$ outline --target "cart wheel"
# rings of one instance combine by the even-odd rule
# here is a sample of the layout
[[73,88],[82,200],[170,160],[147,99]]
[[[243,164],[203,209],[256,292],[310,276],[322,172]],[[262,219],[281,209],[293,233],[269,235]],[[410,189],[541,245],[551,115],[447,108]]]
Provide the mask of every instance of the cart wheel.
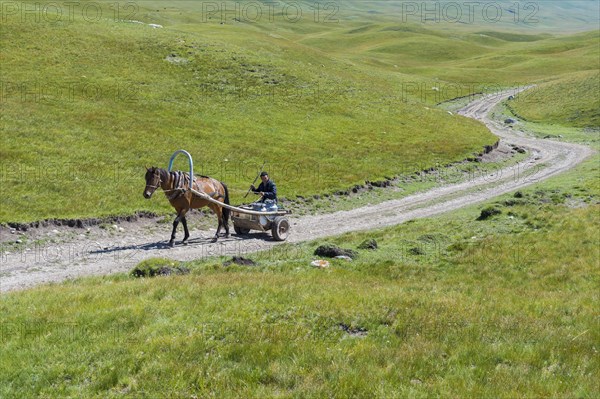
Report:
[[274,218],[271,229],[273,238],[278,241],[284,241],[288,238],[289,224],[287,218],[279,216]]
[[234,225],[234,231],[235,231],[237,235],[245,235],[249,233],[251,229],[239,227],[236,225]]

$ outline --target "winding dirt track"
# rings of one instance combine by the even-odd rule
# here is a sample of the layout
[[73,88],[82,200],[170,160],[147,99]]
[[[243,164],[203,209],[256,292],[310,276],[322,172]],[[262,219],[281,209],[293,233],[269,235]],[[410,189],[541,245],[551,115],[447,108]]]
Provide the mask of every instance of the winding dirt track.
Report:
[[[297,242],[359,230],[365,230],[398,224],[411,219],[427,217],[481,202],[535,183],[572,168],[594,153],[593,149],[581,145],[529,138],[518,135],[510,129],[489,119],[488,114],[496,104],[515,92],[490,95],[474,101],[458,112],[463,115],[484,122],[490,130],[508,144],[514,144],[529,150],[531,157],[517,165],[496,171],[492,174],[471,179],[466,182],[444,186],[396,200],[335,213],[291,219],[292,229],[288,242]],[[178,260],[189,260],[215,255],[241,255],[270,248],[279,243],[271,241],[268,234],[253,234],[251,238],[239,238],[235,234],[216,243],[209,242],[215,231],[202,233],[204,237],[198,238],[198,231],[193,232],[188,246],[178,246],[169,250],[165,244],[170,234],[171,224],[166,224],[157,231],[150,233],[142,229],[127,231],[111,237],[80,237],[58,244],[35,247],[9,254],[3,253],[0,257],[0,292],[28,288],[42,283],[59,281],[89,275],[99,275],[127,271],[141,260],[151,257],[166,257]],[[285,253],[273,249],[273,257],[282,257]]]

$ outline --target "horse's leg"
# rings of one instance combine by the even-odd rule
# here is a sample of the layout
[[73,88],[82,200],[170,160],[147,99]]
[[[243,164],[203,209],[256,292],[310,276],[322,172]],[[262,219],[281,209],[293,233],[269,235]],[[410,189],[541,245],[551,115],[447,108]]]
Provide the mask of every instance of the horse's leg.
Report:
[[229,226],[228,223],[226,223],[224,224],[225,228],[225,233],[224,237],[227,238],[231,237],[230,236],[229,230]]
[[182,242],[183,245],[187,245],[187,241],[190,235],[189,232],[187,225],[187,221],[185,216],[184,214],[181,220],[182,223],[184,228],[184,238]]
[[230,237],[229,230],[228,218],[225,217],[225,213],[223,212],[223,208],[219,207],[216,207],[216,212],[219,222],[219,227],[217,230],[217,235],[219,232],[221,227],[224,227],[225,232],[226,233],[222,236],[226,238]]
[[223,236],[226,238],[228,238],[230,234],[229,233],[229,227],[227,219],[226,220],[223,213],[221,207],[217,207],[217,209],[216,213],[218,218],[219,224],[219,226],[217,230],[217,236],[222,226],[223,228],[224,226],[225,233]]
[[[174,243],[176,234],[176,230],[180,221],[185,218],[186,209],[182,209],[177,212],[177,215],[173,223],[173,228],[171,238],[169,242],[169,247],[174,247]],[[184,227],[186,236],[185,235],[184,241],[186,240],[189,235],[189,232],[187,231],[187,227]],[[184,226],[186,226],[187,222],[184,222]]]
[[[223,223],[225,227],[225,238],[229,237],[229,220],[231,212],[231,210],[226,208],[221,208],[222,213],[222,217]],[[230,203],[228,187],[223,183],[221,181],[221,185],[223,189],[224,193],[224,204],[229,205]]]
[[221,208],[213,204],[208,205],[213,211],[216,215],[218,219],[218,226],[215,235],[212,242],[216,242],[218,240],[218,236],[222,226],[222,219]]
[[225,230],[225,236],[223,237],[227,238],[230,236],[229,229],[228,217],[227,219],[224,214],[223,212],[222,214],[223,223]]
[[218,220],[218,225],[217,230],[215,234],[214,241],[217,241],[219,234],[220,231],[222,227],[222,216],[220,210],[221,209],[217,207],[215,210]]
[[180,220],[179,213],[178,214],[174,220],[173,223],[173,228],[169,244],[170,247],[174,247],[174,242],[176,234],[176,230]]

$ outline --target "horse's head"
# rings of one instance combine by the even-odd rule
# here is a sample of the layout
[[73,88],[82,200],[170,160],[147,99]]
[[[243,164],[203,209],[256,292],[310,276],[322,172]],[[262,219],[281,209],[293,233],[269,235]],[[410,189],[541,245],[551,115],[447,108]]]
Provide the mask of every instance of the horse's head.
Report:
[[161,182],[160,172],[159,168],[152,167],[150,168],[146,168],[146,172],[145,177],[146,185],[143,194],[144,198],[150,199],[155,190],[160,186]]

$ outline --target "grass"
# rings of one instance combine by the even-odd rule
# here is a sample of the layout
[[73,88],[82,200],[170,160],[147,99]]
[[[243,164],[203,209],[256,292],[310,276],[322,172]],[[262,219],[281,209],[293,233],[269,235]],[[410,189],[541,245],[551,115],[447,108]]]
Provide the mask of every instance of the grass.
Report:
[[555,124],[568,127],[600,129],[600,99],[597,94],[600,90],[600,71],[596,70],[577,74],[569,74],[556,80],[541,84],[534,89],[520,94],[515,98],[514,104],[510,104],[510,110],[524,120],[538,123]]
[[[333,260],[330,269],[317,270],[308,265],[319,242],[283,246],[250,256],[259,266],[222,266],[223,258],[211,258],[178,264],[192,269],[192,275],[138,279],[125,274],[81,279],[3,295],[0,306],[3,351],[0,358],[2,397],[144,397],[154,395],[176,397],[308,397],[319,396],[424,397],[428,396],[529,397],[595,397],[599,390],[595,376],[598,371],[596,320],[599,210],[600,186],[589,177],[598,173],[597,156],[574,171],[494,201],[434,218],[417,220],[389,228],[334,237],[326,241],[360,252],[355,262]],[[491,205],[503,212],[484,221],[476,221],[481,210]],[[376,239],[378,250],[357,250],[364,239]],[[146,264],[163,264],[169,260],[157,259]]]
[[[332,267],[320,270],[309,266],[319,242],[279,246],[271,251],[249,255],[258,266],[223,266],[224,257],[182,263],[164,259],[149,259],[138,268],[149,275],[166,265],[192,270],[190,275],[138,279],[127,274],[87,278],[2,295],[0,303],[0,397],[417,397],[598,397],[598,286],[600,201],[599,156],[595,155],[572,171],[495,200],[448,214],[379,230],[346,234],[325,241],[359,251],[355,261],[332,260]],[[142,164],[165,162],[174,150],[184,146],[196,156],[198,170],[225,179],[238,197],[264,158],[287,196],[322,193],[397,174],[419,165],[458,160],[491,141],[481,126],[430,106],[452,97],[449,85],[467,94],[516,83],[541,83],[529,100],[545,101],[542,107],[518,101],[516,112],[545,123],[520,122],[520,128],[598,146],[598,139],[569,119],[574,108],[585,112],[585,127],[596,123],[594,113],[586,112],[598,66],[597,32],[560,37],[542,33],[490,31],[489,26],[470,26],[465,30],[390,22],[394,3],[349,2],[346,10],[358,16],[352,23],[331,25],[300,23],[201,25],[193,2],[170,4],[146,2],[139,11],[143,21],[166,24],[164,30],[118,23],[23,24],[13,17],[1,22],[3,88],[0,119],[6,132],[1,138],[2,202],[0,221],[128,213],[138,209],[166,210],[165,201],[141,202]],[[101,93],[92,97],[79,91],[68,101],[55,90],[26,101],[6,83],[60,82],[71,79],[78,91],[91,83]],[[365,239],[377,239],[377,251],[357,249]],[[550,3],[545,10],[563,6],[566,20],[575,12],[568,4]],[[316,87],[327,87],[326,96],[305,95]],[[264,96],[276,80],[281,96]],[[188,60],[177,64],[163,60],[172,54]],[[498,210],[484,220],[477,220],[487,208]],[[457,51],[443,54],[444,43]],[[545,29],[558,20],[542,20]]]
[[[596,127],[585,127],[585,128],[563,125],[558,123],[548,122],[541,122],[539,123],[523,119],[521,114],[516,114],[514,109],[520,109],[523,99],[518,95],[514,100],[508,101],[498,106],[493,110],[492,117],[501,124],[509,117],[516,121],[512,128],[516,130],[533,136],[542,139],[549,139],[557,141],[565,141],[578,143],[589,146],[597,150],[599,149],[600,138]],[[574,97],[562,96],[565,100],[565,110],[569,106]],[[580,96],[587,96],[587,92],[581,92]],[[525,101],[525,108],[528,108],[528,103]]]
[[[141,209],[163,214],[172,210],[164,199],[146,201],[141,197],[143,165],[165,166],[172,152],[184,147],[195,157],[197,173],[210,175],[229,183],[233,202],[238,203],[264,160],[283,197],[320,195],[400,174],[416,163],[432,165],[460,161],[496,140],[480,124],[430,106],[457,96],[549,79],[561,75],[598,69],[597,35],[592,32],[559,37],[549,33],[491,31],[488,24],[474,24],[448,32],[448,27],[410,21],[401,25],[385,16],[388,5],[376,5],[381,13],[370,13],[375,6],[355,2],[341,8],[341,22],[332,25],[306,17],[296,24],[280,18],[259,23],[205,22],[199,4],[185,1],[165,7],[161,2],[137,3],[136,19],[165,25],[161,30],[108,17],[94,23],[78,17],[72,21],[24,23],[18,15],[5,15],[1,36],[3,81],[1,158],[2,201],[0,222],[25,222],[51,218],[79,218],[131,214]],[[175,168],[186,169],[185,162],[179,161]],[[43,56],[31,58],[33,49]]]
[[[279,246],[266,252],[247,254],[258,266],[222,266],[226,258],[213,257],[185,263],[160,258],[142,261],[136,270],[154,270],[165,265],[192,272],[183,276],[138,278],[125,274],[81,279],[3,295],[0,309],[2,352],[0,356],[0,395],[8,397],[150,397],[154,395],[176,397],[350,397],[459,396],[496,397],[597,397],[598,393],[597,322],[600,202],[599,158],[597,154],[572,171],[486,203],[432,218],[415,220],[394,227],[327,238],[327,243],[358,251],[355,261],[332,260],[331,268],[319,270],[308,265],[319,242]],[[378,250],[358,249],[367,238],[377,240]],[[485,209],[500,210],[485,220],[478,220]],[[577,135],[563,139],[578,141]]]
[[[3,76],[8,91],[3,102],[2,124],[7,134],[2,137],[2,167],[4,186],[0,221],[31,221],[51,217],[70,218],[126,214],[141,209],[164,212],[169,209],[166,201],[144,201],[142,196],[144,164],[164,166],[175,149],[186,148],[196,159],[196,173],[209,174],[227,182],[231,188],[233,201],[238,203],[264,159],[273,179],[280,182],[281,195],[291,197],[345,188],[372,178],[382,178],[397,171],[399,162],[444,160],[457,161],[471,155],[495,140],[481,124],[437,110],[403,104],[381,112],[376,89],[385,85],[385,81],[358,71],[347,73],[331,58],[315,50],[293,45],[288,51],[297,61],[292,63],[280,54],[281,48],[270,42],[258,49],[198,34],[102,20],[93,26],[77,20],[63,26],[28,24],[8,18],[3,33]],[[20,43],[35,41],[44,54],[44,62],[57,67],[39,70],[39,60],[29,58],[29,48]],[[176,65],[164,59],[173,54],[188,60]],[[328,65],[317,75],[308,69],[309,65]],[[72,96],[65,94],[64,81],[73,86]],[[71,55],[74,49],[84,55],[75,62]],[[440,124],[449,136],[439,137]],[[186,169],[182,161],[175,168]],[[90,87],[98,91],[89,96]]]

